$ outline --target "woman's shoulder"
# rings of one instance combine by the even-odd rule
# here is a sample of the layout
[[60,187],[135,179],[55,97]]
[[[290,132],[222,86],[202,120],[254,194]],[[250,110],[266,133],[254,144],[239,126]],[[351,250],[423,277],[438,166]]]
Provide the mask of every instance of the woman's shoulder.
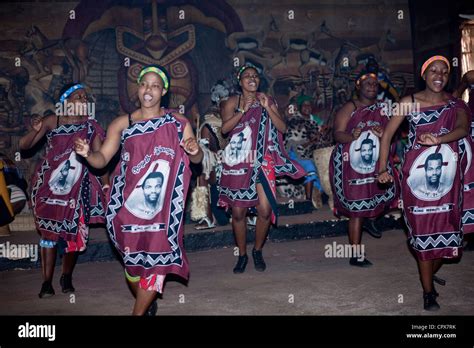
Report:
[[176,120],[185,123],[189,123],[189,121],[188,119],[185,115],[181,113],[176,110],[171,110],[170,113]]
[[120,132],[127,128],[130,124],[130,117],[132,117],[128,114],[123,114],[125,115],[120,115],[113,119],[111,123],[109,125],[107,129],[107,133],[111,132],[109,131],[116,132]]
[[237,105],[239,97],[238,95],[232,95],[227,99],[221,102],[220,106],[222,107],[220,108],[230,107],[228,106],[233,106]]

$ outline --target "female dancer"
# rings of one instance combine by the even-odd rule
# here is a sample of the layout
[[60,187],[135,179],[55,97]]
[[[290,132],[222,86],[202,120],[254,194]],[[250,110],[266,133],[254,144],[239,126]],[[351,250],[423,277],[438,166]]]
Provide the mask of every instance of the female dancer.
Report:
[[184,220],[184,208],[191,175],[189,160],[198,164],[202,158],[202,152],[196,141],[190,124],[184,116],[173,111],[161,107],[161,98],[169,91],[170,81],[165,68],[155,65],[143,67],[138,78],[138,96],[142,107],[128,115],[119,116],[109,125],[106,138],[99,150],[91,152],[88,143],[83,139],[77,139],[75,150],[96,168],[104,168],[121,146],[121,161],[114,172],[106,216],[108,232],[118,251],[122,254],[125,267],[125,275],[136,298],[133,315],[155,314],[157,307],[155,299],[157,292],[162,293],[164,280],[168,273],[173,273],[187,279],[189,274],[187,258],[183,246]]
[[[36,226],[41,235],[41,257],[43,281],[39,297],[44,298],[55,294],[52,282],[58,247],[60,254],[64,254],[60,284],[64,293],[73,292],[72,275],[78,253],[86,248],[90,223],[104,223],[104,204],[101,183],[84,161],[74,153],[74,138],[79,137],[86,139],[94,150],[100,148],[105,133],[96,121],[88,118],[86,103],[88,98],[82,84],[72,84],[64,87],[60,94],[61,109],[73,114],[51,115],[42,119],[38,117],[32,120],[32,129],[20,139],[20,150],[29,150],[46,134],[47,140],[47,147],[44,160],[39,164],[37,172],[33,178],[31,199]],[[109,182],[106,175],[103,179],[104,186]]]
[[404,216],[409,232],[409,241],[416,255],[423,291],[424,310],[436,310],[440,308],[436,300],[438,294],[434,289],[433,276],[441,267],[444,259],[458,258],[462,251],[462,229],[461,222],[462,206],[458,203],[462,202],[462,172],[459,140],[467,136],[470,124],[466,112],[466,107],[459,99],[455,99],[443,90],[448,81],[450,66],[447,58],[438,55],[430,58],[422,65],[421,74],[426,83],[426,88],[420,92],[402,98],[400,112],[392,117],[386,128],[381,141],[380,164],[378,182],[383,183],[393,182],[393,176],[388,172],[386,166],[391,138],[407,115],[410,129],[408,142],[402,167],[402,195]]
[[242,92],[240,96],[233,96],[223,103],[221,108],[223,121],[222,134],[228,134],[229,142],[224,151],[219,202],[220,206],[232,208],[232,224],[239,253],[238,261],[234,269],[234,273],[244,273],[248,260],[246,249],[246,216],[248,208],[256,207],[258,215],[257,219],[255,245],[252,252],[255,269],[262,272],[267,268],[263,258],[262,250],[271,222],[276,223],[276,216],[277,208],[275,196],[276,192],[275,176],[287,175],[298,179],[306,174],[303,168],[296,163],[288,159],[282,140],[282,135],[286,130],[286,125],[271,97],[258,91],[260,80],[257,69],[249,64],[240,68],[237,76]]
[[380,139],[389,120],[388,115],[383,112],[383,106],[375,103],[378,89],[377,75],[363,70],[356,81],[356,87],[358,91],[358,99],[347,102],[338,112],[335,117],[334,137],[336,144],[330,163],[330,175],[336,213],[349,217],[349,241],[353,248],[353,253],[350,257],[350,265],[361,267],[370,267],[372,263],[362,255],[361,238],[364,218],[374,218],[380,215],[387,209],[397,196],[397,190],[395,186],[385,189],[379,187],[376,178]]

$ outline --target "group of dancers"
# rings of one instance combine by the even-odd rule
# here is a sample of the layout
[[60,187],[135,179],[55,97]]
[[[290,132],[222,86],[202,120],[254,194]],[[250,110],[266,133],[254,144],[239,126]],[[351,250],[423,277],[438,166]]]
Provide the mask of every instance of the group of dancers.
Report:
[[[157,310],[156,293],[162,293],[166,275],[172,273],[188,280],[189,268],[183,241],[185,208],[191,177],[190,163],[201,163],[203,152],[186,117],[175,110],[162,107],[162,98],[170,89],[171,80],[167,71],[159,65],[149,65],[140,70],[137,82],[140,108],[130,114],[119,116],[112,121],[106,131],[85,112],[65,117],[54,115],[31,120],[31,129],[20,141],[20,149],[31,149],[43,136],[47,137],[46,155],[37,168],[32,184],[31,202],[40,239],[43,282],[39,298],[55,295],[52,283],[57,251],[64,255],[60,283],[63,292],[73,292],[72,275],[78,253],[86,248],[90,223],[105,223],[111,240],[123,258],[126,278],[135,297],[132,315],[155,315]],[[450,66],[446,58],[437,55],[424,64],[421,72],[427,89],[400,100],[413,106],[413,101],[422,108],[405,114],[386,114],[376,100],[378,84],[376,73],[362,72],[357,79],[358,98],[344,105],[335,117],[334,137],[337,143],[332,156],[330,170],[336,213],[349,217],[349,242],[360,245],[363,219],[376,217],[397,204],[401,187],[404,213],[412,246],[418,258],[425,309],[439,309],[432,278],[445,258],[461,257],[463,233],[469,233],[474,225],[474,205],[470,196],[474,180],[468,170],[472,159],[471,111],[463,102],[443,91],[448,79]],[[260,79],[258,69],[248,63],[239,69],[237,76],[241,92],[221,103],[222,134],[227,137],[219,183],[219,206],[231,209],[233,230],[239,253],[233,273],[244,273],[248,262],[246,214],[249,208],[257,209],[256,236],[252,254],[255,270],[266,271],[263,248],[271,224],[277,221],[276,176],[289,176],[296,179],[306,176],[305,170],[286,153],[282,140],[287,126],[273,98],[259,91]],[[410,124],[409,142],[400,178],[389,158],[391,138],[406,115]],[[64,87],[60,94],[60,103],[84,104],[88,102],[84,86],[78,83]],[[119,161],[110,176],[105,168],[119,150]],[[350,265],[366,267],[371,265],[370,261],[351,258]]]

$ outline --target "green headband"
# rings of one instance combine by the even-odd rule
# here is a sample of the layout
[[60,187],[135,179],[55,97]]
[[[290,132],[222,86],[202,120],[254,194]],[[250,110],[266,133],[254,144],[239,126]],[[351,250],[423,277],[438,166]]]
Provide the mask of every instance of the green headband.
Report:
[[168,90],[169,86],[169,81],[165,73],[160,69],[156,67],[152,66],[142,69],[138,77],[137,82],[138,83],[140,83],[142,78],[145,74],[149,72],[153,72],[159,75],[162,80],[164,84],[164,89]]
[[306,101],[310,101],[311,103],[312,99],[310,96],[303,95],[299,95],[301,96],[298,96],[296,100],[298,107],[302,107],[300,106]]

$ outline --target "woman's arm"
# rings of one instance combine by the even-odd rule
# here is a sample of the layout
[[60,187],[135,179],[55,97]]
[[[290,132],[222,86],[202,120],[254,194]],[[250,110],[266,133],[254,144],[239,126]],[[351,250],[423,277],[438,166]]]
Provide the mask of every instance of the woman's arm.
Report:
[[[203,157],[203,153],[201,148],[197,142],[191,124],[187,121],[184,131],[183,143],[182,147],[188,155],[189,158],[192,163],[200,163]],[[177,118],[186,119],[185,115],[177,114],[173,114]]]
[[[99,136],[96,136],[93,141],[92,144],[92,150],[93,152],[100,151],[100,149],[103,143]],[[101,176],[101,180],[103,187],[104,188],[108,188],[110,187],[109,176],[108,171],[104,171],[106,172],[102,175]]]
[[442,136],[436,137],[429,133],[425,133],[420,135],[418,141],[421,145],[430,146],[441,144],[444,144],[459,140],[465,137],[469,134],[470,126],[469,122],[469,118],[464,109],[458,108],[457,113],[456,123],[454,129],[450,132]]
[[354,110],[354,105],[351,103],[346,103],[337,113],[335,117],[334,126],[334,132],[333,130],[334,139],[337,143],[344,144],[349,143],[356,139],[360,136],[361,132],[361,128],[356,128],[352,135],[346,132],[347,125],[350,119],[351,114]]
[[31,120],[31,125],[32,129],[25,135],[19,140],[19,144],[20,150],[28,150],[32,148],[49,130],[53,129],[56,121],[56,115],[52,115],[45,118],[43,118],[40,116]]
[[222,103],[221,106],[222,126],[221,131],[223,135],[225,135],[235,128],[241,119],[244,113],[240,111],[236,112],[235,110],[236,106],[235,97],[232,97]]
[[271,120],[279,132],[284,133],[287,131],[287,127],[285,122],[284,120],[280,115],[275,103],[274,103],[270,105],[270,97],[263,93],[259,93],[258,96],[260,102],[263,108],[264,107],[265,108],[269,115]]
[[399,127],[402,123],[406,115],[401,113],[397,113],[397,110],[406,110],[409,112],[413,106],[410,96],[406,96],[400,100],[400,106],[398,109],[394,109],[394,113],[384,130],[380,141],[379,164],[379,182],[384,183],[392,181],[392,177],[387,173],[387,165],[390,148],[390,144],[393,137]]
[[84,157],[91,166],[100,169],[104,168],[109,162],[118,150],[120,146],[122,132],[128,125],[128,115],[123,115],[116,118],[109,126],[107,130],[107,135],[103,143],[97,151],[91,152],[91,147],[85,139],[75,139],[75,149],[76,153]]
[[383,132],[380,142],[380,148],[379,159],[380,163],[379,168],[379,173],[386,172],[387,168],[388,157],[390,149],[390,144],[394,134],[400,126],[403,121],[405,116],[396,115],[398,116],[392,116],[392,117]]

